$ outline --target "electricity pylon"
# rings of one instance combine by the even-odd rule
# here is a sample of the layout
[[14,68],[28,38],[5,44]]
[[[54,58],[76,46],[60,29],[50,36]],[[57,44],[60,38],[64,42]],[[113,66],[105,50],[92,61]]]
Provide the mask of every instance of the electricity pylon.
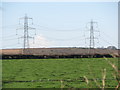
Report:
[[90,43],[89,47],[92,48],[94,48],[95,44],[94,39],[95,39],[94,34],[94,25],[93,24],[97,22],[93,22],[91,19],[90,26]]
[[[95,32],[97,32],[95,31],[100,32],[94,29],[94,24],[98,25],[97,24],[97,22],[94,22],[92,19],[90,23],[89,21],[89,28],[90,26],[89,31],[89,37],[86,39],[89,39],[89,52],[87,53],[92,54],[93,53],[94,54],[95,43],[95,39],[99,39],[95,37]],[[93,51],[93,52],[92,53],[92,51]]]
[[[30,48],[29,43],[29,38],[35,39],[34,38],[34,37],[29,36],[29,30],[32,29],[30,30],[35,30],[35,28],[29,27],[29,25],[28,21],[31,19],[32,20],[32,24],[33,24],[33,20],[34,19],[30,18],[26,15],[25,16],[19,19],[19,23],[20,25],[20,20],[23,19],[24,20],[24,24],[22,25],[25,25],[21,28],[16,29],[16,30],[21,29],[25,30],[24,31],[24,33],[22,37],[18,37],[18,39],[21,38],[25,39],[23,41],[23,47],[24,49],[29,48]],[[36,33],[35,34],[36,36]]]

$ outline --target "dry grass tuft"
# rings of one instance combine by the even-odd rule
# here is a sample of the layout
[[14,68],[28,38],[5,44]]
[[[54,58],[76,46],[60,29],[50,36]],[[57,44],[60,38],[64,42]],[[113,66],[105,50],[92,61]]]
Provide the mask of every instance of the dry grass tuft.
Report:
[[87,84],[88,86],[89,82],[89,81],[87,77],[85,75],[84,77],[85,81]]
[[[120,82],[119,77],[120,79],[120,73],[117,66],[114,65],[116,64],[111,63],[105,56],[104,58],[111,66],[115,71],[116,73],[113,74],[114,77],[118,83],[118,84],[115,88],[115,90],[119,90],[120,86]],[[117,58],[115,56],[112,57]]]
[[102,76],[103,77],[102,80],[102,90],[104,90],[105,86],[106,73],[106,69],[103,69]]
[[63,80],[59,81],[61,82],[61,90],[64,88]]

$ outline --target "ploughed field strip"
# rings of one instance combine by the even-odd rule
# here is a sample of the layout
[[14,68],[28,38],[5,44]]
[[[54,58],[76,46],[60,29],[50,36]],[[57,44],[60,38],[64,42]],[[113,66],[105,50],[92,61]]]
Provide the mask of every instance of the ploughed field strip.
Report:
[[[16,59],[3,60],[2,63],[3,69],[3,73],[2,78],[3,76],[3,88],[98,88],[100,85],[102,88],[102,77],[103,79],[102,73],[105,68],[106,70],[105,87],[108,88],[114,88],[118,85],[117,81],[114,76],[116,73],[116,72],[112,66],[108,63],[110,62],[116,66],[117,68],[118,59],[116,58],[105,58],[107,59],[101,58],[78,58],[76,59],[18,59],[20,60]],[[97,85],[96,83],[97,81]]]
[[106,57],[116,57],[120,56],[118,55],[118,51],[116,48],[115,50],[109,49],[99,49],[95,48],[97,49],[80,48],[30,48],[26,49],[3,49],[1,53],[0,52],[0,56],[2,53],[2,58],[5,59],[29,59],[27,58],[32,59],[38,58],[36,59],[45,58],[89,58],[91,56],[100,58],[105,56]]

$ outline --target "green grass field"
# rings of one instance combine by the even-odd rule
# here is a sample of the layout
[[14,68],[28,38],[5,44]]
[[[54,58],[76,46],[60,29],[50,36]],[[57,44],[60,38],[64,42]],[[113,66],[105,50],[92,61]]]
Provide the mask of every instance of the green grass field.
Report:
[[[3,74],[2,72],[3,84],[3,88],[99,88],[103,86],[102,77],[103,79],[103,70],[106,69],[105,80],[105,88],[113,88],[117,86],[118,84],[115,78],[114,79],[114,74],[116,73],[114,69],[108,62],[109,61],[116,66],[117,66],[118,60],[117,58],[107,58],[108,61],[107,61],[103,58],[79,58],[77,59],[19,59],[3,60],[2,62],[2,66]],[[8,81],[12,81],[8,83],[7,83]],[[21,81],[23,82],[18,82]]]

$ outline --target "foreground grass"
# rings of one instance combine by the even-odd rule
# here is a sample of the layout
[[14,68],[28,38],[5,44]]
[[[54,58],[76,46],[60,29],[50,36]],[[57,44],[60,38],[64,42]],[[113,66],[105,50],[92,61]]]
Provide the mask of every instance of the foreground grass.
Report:
[[[114,70],[108,62],[103,58],[81,58],[77,59],[31,59],[7,60],[3,60],[2,63],[3,75],[2,73],[3,81],[3,88],[96,88],[100,87],[98,85],[102,86],[102,70],[105,69],[106,69],[106,73],[105,88],[115,88],[117,85],[118,84],[113,75],[115,72]],[[109,61],[113,63],[117,66],[117,58],[108,58]],[[32,81],[30,82],[18,82],[4,83],[4,81]],[[94,78],[96,81],[96,82],[93,80]],[[36,82],[33,81],[36,80]],[[56,80],[58,81],[53,81]],[[96,83],[97,81],[97,85]]]

